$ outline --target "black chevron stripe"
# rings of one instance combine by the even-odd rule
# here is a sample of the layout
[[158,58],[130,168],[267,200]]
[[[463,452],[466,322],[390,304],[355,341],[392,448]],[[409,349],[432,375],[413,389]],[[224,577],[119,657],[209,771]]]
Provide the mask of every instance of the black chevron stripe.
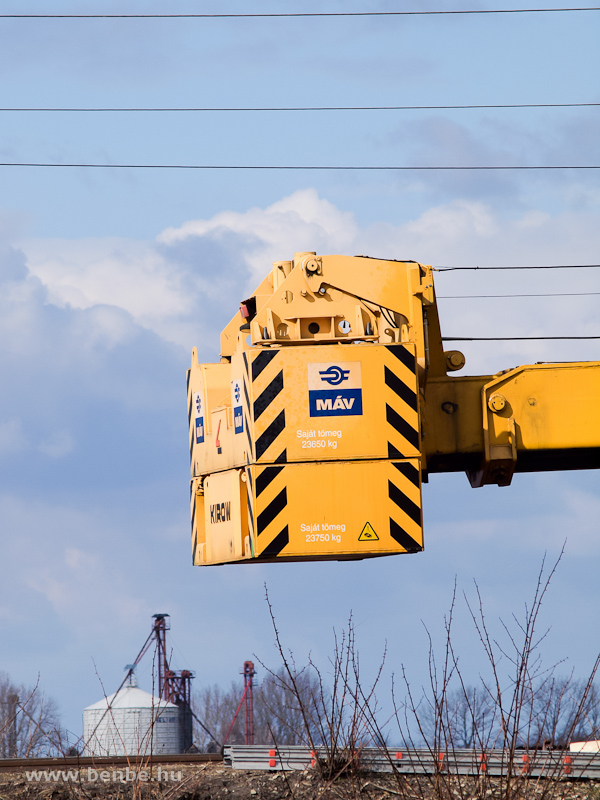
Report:
[[256,522],[257,528],[257,536],[259,536],[265,529],[285,507],[287,504],[287,491],[285,486],[282,490],[257,517]]
[[385,384],[394,391],[398,396],[402,400],[415,411],[417,411],[417,396],[415,392],[402,381],[385,365]]
[[388,491],[390,499],[411,519],[418,525],[421,526],[421,509],[396,486],[392,482],[388,480]]
[[251,406],[249,394],[247,384],[245,379],[243,382],[243,386],[246,403],[246,404],[249,410]]
[[255,422],[279,394],[283,389],[283,370],[281,370],[255,400],[253,408]]
[[277,355],[277,351],[262,351],[257,356],[252,363],[252,381],[255,381],[262,372]]
[[386,345],[387,349],[403,364],[414,373],[416,374],[416,360],[414,355],[402,345]]
[[258,438],[256,441],[256,460],[260,459],[268,448],[285,428],[285,410],[283,410]]
[[247,354],[245,351],[242,353],[244,365],[246,373],[246,374],[249,378],[249,374],[248,359]]
[[[245,430],[248,442],[247,463],[249,463],[252,457],[253,447],[253,442],[247,416],[244,412]],[[244,395],[246,403],[246,407],[249,414],[251,407],[247,381],[247,375],[245,375],[242,380]],[[243,355],[247,373],[248,370],[247,356],[244,351]]]
[[404,456],[395,446],[388,442],[388,458],[393,459],[404,458]]
[[287,449],[284,449],[280,455],[276,458],[274,459],[274,463],[286,463],[287,461]]
[[246,475],[247,473],[247,506],[250,524],[250,531],[251,541],[253,541],[254,531],[254,518],[252,506],[252,476],[251,469],[247,467]]
[[258,497],[284,468],[285,467],[266,467],[257,477],[255,487],[256,497]]
[[390,536],[408,552],[418,552],[422,550],[422,546],[407,533],[401,526],[396,523],[394,519],[390,517]]
[[244,418],[247,438],[248,442],[249,450],[250,457],[252,454],[252,446],[253,444],[251,435],[248,423],[248,419],[246,415],[244,415]]
[[[193,538],[192,557],[192,565],[194,565],[197,546],[196,516],[196,502],[194,497],[192,504],[191,502],[192,507],[191,520],[191,533]],[[193,491],[193,485],[194,484],[190,483],[190,501],[192,501]]]
[[386,404],[386,416],[387,422],[393,426],[399,434],[403,436],[412,446],[418,449],[419,445],[419,439],[418,432],[401,417],[397,413],[393,408]]
[[258,557],[258,558],[263,559],[276,558],[283,549],[283,548],[289,544],[289,535],[288,526],[286,525],[283,529],[272,541]]
[[402,462],[398,463],[393,463],[393,466],[400,472],[418,488],[420,484],[420,473],[419,469],[415,468],[410,462]]
[[251,498],[248,490],[247,504],[250,523],[250,532],[252,537],[254,534],[254,520],[251,503]]

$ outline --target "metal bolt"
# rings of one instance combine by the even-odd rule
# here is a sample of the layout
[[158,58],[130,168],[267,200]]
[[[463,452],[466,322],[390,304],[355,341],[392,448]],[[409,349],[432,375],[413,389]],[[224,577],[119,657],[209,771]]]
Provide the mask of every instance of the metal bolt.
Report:
[[491,395],[488,401],[488,408],[495,413],[502,411],[505,407],[507,402],[505,397],[501,393],[496,393]]
[[459,351],[448,351],[444,353],[446,360],[447,366],[450,371],[454,371],[462,368],[465,364],[465,357],[463,353]]

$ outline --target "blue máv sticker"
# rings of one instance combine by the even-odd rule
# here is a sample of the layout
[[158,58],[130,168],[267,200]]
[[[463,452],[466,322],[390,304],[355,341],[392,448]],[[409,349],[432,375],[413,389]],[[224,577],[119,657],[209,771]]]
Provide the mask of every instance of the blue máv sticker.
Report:
[[195,418],[195,432],[196,444],[200,444],[204,442],[204,420],[202,396],[200,392],[195,392],[193,398],[193,402]]
[[334,363],[313,363],[308,365],[309,412],[311,417],[363,415],[362,402],[361,371],[360,362],[336,362]]
[[237,379],[231,382],[231,390],[234,425],[234,434],[242,433],[244,429],[243,424],[242,389],[241,380]]

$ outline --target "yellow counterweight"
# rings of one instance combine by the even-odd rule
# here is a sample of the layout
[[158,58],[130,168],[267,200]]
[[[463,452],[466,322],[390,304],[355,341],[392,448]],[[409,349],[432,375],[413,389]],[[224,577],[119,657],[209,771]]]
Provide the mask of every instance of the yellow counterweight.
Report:
[[516,470],[600,467],[600,363],[527,365],[495,376],[461,378],[451,375],[466,363],[459,350],[443,351],[431,268],[414,262],[297,253],[292,261],[279,261],[221,334],[221,363],[199,365],[195,349],[188,375],[188,395],[193,563],[199,565],[252,561],[355,559],[423,550],[421,483],[432,472],[465,470],[474,487],[490,483],[507,486]]

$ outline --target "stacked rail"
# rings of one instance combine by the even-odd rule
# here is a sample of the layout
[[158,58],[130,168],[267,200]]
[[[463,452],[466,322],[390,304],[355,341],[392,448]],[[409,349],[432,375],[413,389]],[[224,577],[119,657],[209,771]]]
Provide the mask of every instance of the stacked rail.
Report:
[[25,768],[46,768],[122,766],[138,763],[196,765],[222,761],[231,768],[245,770],[302,770],[317,769],[320,764],[332,759],[340,772],[352,765],[364,771],[410,775],[430,775],[439,774],[482,777],[505,777],[509,771],[525,778],[542,778],[588,780],[600,780],[600,753],[573,753],[566,751],[516,751],[511,758],[509,751],[457,749],[442,752],[427,749],[365,748],[352,753],[339,749],[332,758],[325,748],[312,749],[305,746],[290,746],[282,747],[233,745],[225,747],[223,757],[219,754],[192,754],[133,756],[0,759],[0,771],[18,771]]
[[[362,770],[376,772],[395,772],[407,775],[429,775],[438,773],[452,775],[501,777],[511,771],[513,775],[535,778],[539,777],[596,780],[600,780],[600,753],[573,753],[566,751],[516,751],[511,758],[510,753],[504,750],[485,750],[457,749],[443,752],[426,749],[393,749],[364,748],[354,753],[338,751],[333,758],[341,770],[353,763]],[[319,762],[326,763],[330,756],[325,748],[314,750],[304,746],[277,747],[233,745],[224,748],[224,763],[232,768],[247,770],[305,770],[318,767]]]

